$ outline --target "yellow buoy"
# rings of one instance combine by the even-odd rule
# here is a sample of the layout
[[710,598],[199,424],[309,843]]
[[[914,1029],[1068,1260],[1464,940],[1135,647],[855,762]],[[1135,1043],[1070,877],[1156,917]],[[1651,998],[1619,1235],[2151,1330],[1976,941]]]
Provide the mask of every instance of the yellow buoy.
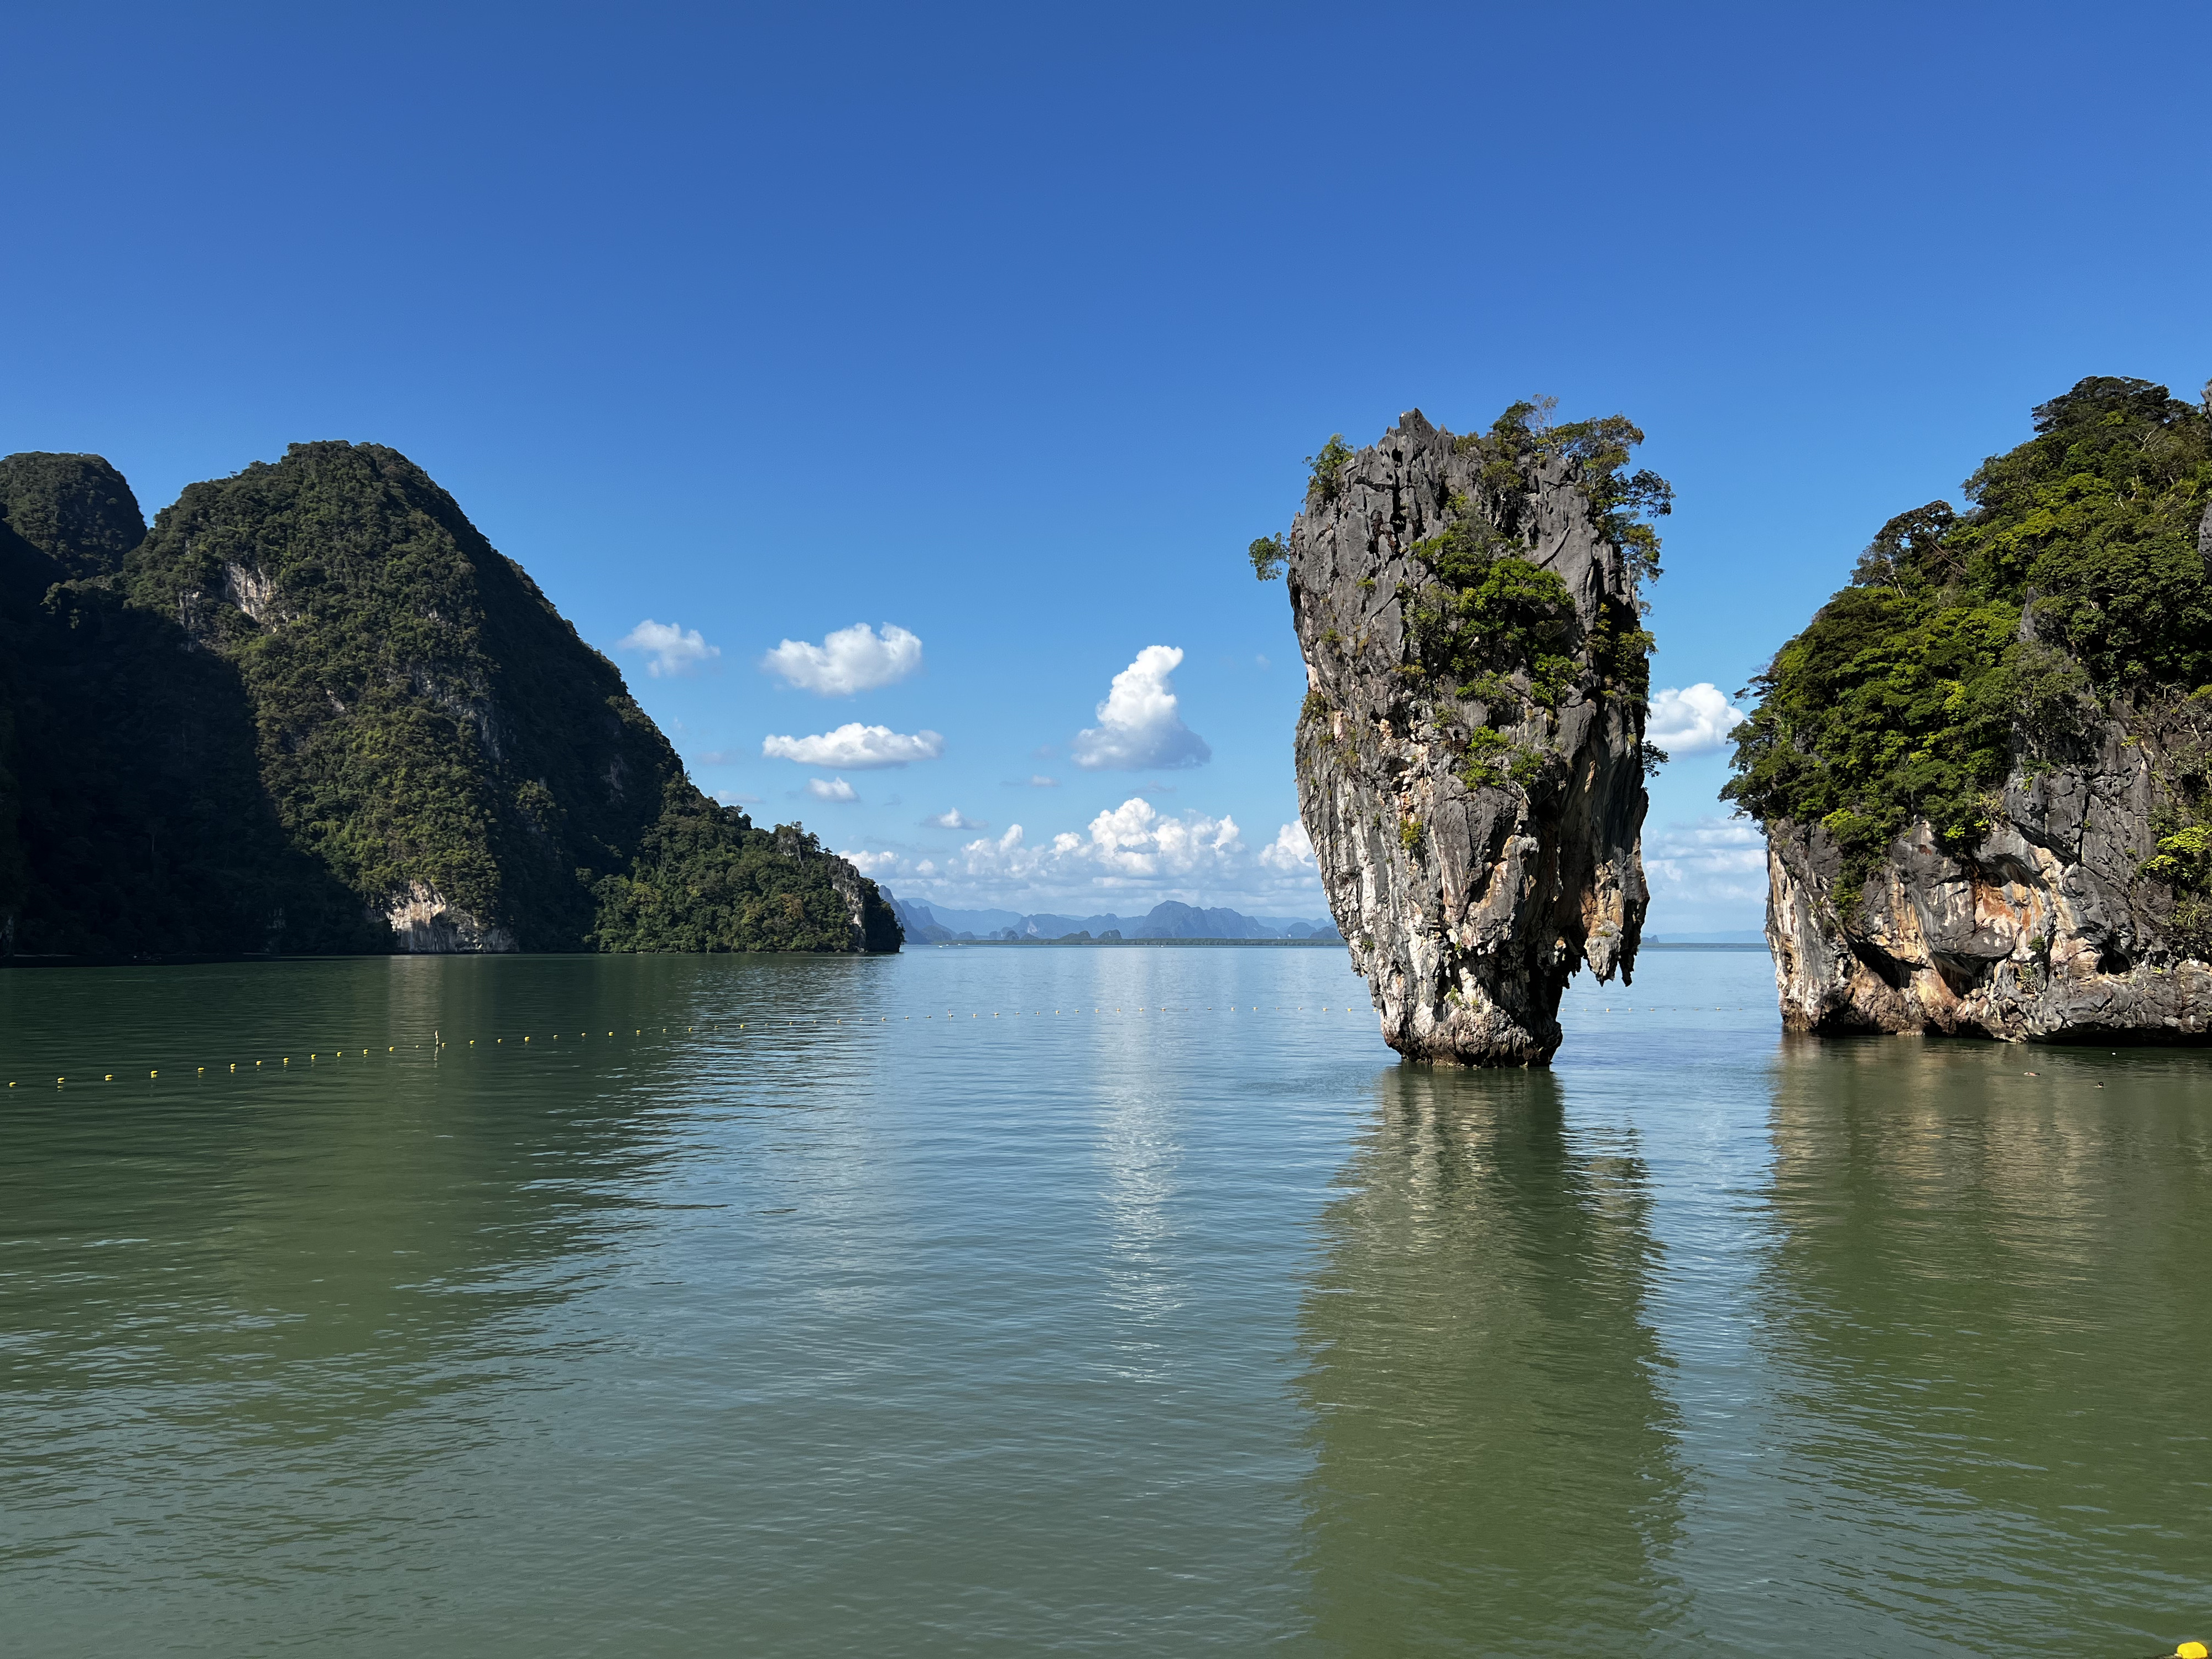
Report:
[[104,1074],[104,1080],[112,1081],[113,1078],[112,1074]]
[[2179,1644],[2175,1650],[2175,1659],[2212,1659],[2212,1650],[2203,1642],[2192,1640]]

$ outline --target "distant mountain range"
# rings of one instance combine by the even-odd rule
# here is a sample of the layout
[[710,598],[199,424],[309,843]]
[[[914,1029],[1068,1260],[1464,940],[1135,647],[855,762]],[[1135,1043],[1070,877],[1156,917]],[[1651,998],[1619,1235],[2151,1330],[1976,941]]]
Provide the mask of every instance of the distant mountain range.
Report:
[[1202,908],[1164,901],[1140,917],[1127,918],[1110,914],[1078,917],[1050,913],[1022,914],[1001,909],[957,910],[899,898],[886,889],[878,890],[899,917],[909,942],[939,943],[960,940],[1093,939],[1340,939],[1340,934],[1330,920],[1252,917],[1226,908]]

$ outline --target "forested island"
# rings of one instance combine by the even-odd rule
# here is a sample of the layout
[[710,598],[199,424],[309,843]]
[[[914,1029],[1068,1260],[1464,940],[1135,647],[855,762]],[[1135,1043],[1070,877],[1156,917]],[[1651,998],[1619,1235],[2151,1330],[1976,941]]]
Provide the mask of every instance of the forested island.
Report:
[[0,459],[0,944],[9,956],[141,957],[229,953],[489,951],[895,951],[902,929],[872,884],[794,823],[768,831],[694,787],[667,738],[632,700],[616,666],[582,640],[518,564],[495,550],[446,492],[398,452],[376,445],[318,441],[226,478],[193,484],[148,528],[128,482],[100,456],[29,453]]
[[2033,436],[1982,465],[1964,484],[1965,512],[1936,501],[1890,519],[1861,558],[1852,579],[1754,681],[1758,706],[1737,732],[1732,799],[1769,836],[1769,928],[1787,1024],[1816,1032],[1932,1030],[2017,1038],[2197,1039],[2212,1024],[2212,415],[2144,380],[2094,376],[2033,410]]

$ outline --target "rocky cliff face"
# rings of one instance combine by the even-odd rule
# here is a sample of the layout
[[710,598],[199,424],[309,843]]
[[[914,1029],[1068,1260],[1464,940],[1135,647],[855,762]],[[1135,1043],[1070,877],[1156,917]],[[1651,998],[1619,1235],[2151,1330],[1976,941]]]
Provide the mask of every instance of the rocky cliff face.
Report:
[[2079,763],[2033,775],[2015,770],[1988,834],[1966,852],[1947,854],[1926,822],[1916,823],[1855,891],[1844,884],[1844,860],[1826,830],[1780,820],[1768,824],[1769,900],[1766,927],[1785,1024],[1812,1034],[1925,1033],[2015,1039],[2193,1041],[2212,1030],[2212,977],[2203,920],[2155,868],[2160,823],[2171,822],[2178,779],[2201,775],[2212,737],[2203,714],[2184,703],[2125,711],[2087,735]]
[[1454,437],[1415,410],[1369,448],[1323,457],[1305,506],[1279,547],[1310,689],[1295,738],[1300,805],[1334,917],[1370,988],[1386,1041],[1407,1058],[1479,1065],[1543,1064],[1561,1041],[1555,1012],[1567,980],[1585,962],[1601,980],[1632,969],[1646,900],[1640,857],[1646,652],[1632,568],[1592,507],[1581,463],[1537,445]]

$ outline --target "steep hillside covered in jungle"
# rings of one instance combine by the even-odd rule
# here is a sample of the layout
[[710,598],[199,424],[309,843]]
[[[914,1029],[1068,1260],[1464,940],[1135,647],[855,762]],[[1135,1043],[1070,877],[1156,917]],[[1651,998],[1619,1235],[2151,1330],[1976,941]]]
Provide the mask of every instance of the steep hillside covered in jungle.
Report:
[[794,827],[775,836],[703,797],[607,659],[586,644],[519,566],[494,550],[448,495],[401,454],[377,445],[295,445],[282,461],[191,487],[143,535],[128,485],[97,457],[25,455],[0,461],[8,531],[0,544],[0,909],[18,952],[129,956],[259,950],[896,950],[897,923],[869,883]]

